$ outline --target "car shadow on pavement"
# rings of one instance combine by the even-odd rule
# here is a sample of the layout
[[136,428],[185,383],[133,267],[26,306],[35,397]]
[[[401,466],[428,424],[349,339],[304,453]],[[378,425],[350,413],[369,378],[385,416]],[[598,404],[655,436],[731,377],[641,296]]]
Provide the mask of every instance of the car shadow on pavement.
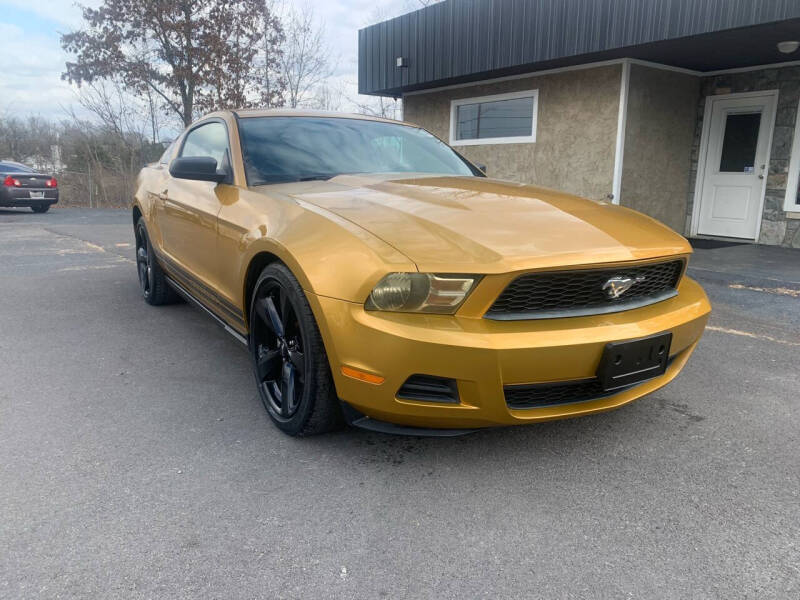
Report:
[[690,406],[669,395],[666,389],[609,412],[575,418],[517,426],[481,429],[473,433],[457,437],[400,436],[373,432],[350,426],[341,431],[323,436],[292,440],[295,451],[312,456],[318,452],[329,454],[341,452],[341,458],[366,465],[396,467],[424,472],[434,467],[461,470],[469,464],[468,472],[483,467],[511,468],[523,466],[555,464],[563,459],[566,464],[577,460],[590,464],[627,455],[650,453],[654,440],[678,440],[696,435],[706,417],[694,413]]

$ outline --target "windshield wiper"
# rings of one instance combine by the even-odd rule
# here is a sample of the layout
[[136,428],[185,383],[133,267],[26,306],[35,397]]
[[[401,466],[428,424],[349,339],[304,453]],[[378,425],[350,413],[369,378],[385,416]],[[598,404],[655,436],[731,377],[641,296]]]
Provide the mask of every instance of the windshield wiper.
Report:
[[325,174],[317,174],[300,177],[294,178],[296,177],[287,176],[286,178],[262,180],[258,180],[250,183],[250,185],[254,186],[271,185],[276,184],[300,182],[315,181],[325,181],[347,173],[329,173]]
[[296,180],[301,182],[306,181],[324,180],[328,180],[338,175],[336,174],[320,174],[316,175],[312,175],[299,178]]

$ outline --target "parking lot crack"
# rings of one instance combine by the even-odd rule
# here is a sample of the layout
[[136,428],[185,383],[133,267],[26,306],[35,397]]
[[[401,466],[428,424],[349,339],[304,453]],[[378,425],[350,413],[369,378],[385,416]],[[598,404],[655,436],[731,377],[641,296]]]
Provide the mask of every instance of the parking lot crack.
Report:
[[770,342],[792,346],[800,346],[800,341],[785,340],[767,335],[727,328],[723,327],[709,325],[705,328],[708,330],[734,335],[752,338]]
[[123,253],[108,249],[95,243],[73,234],[61,232],[48,227],[43,227],[42,229],[47,232],[60,237],[74,239],[84,244],[93,250],[108,254],[113,254],[125,261],[130,263],[135,264],[135,261],[131,259]]
[[727,286],[732,289],[753,291],[778,295],[785,295],[797,298],[800,298],[800,289],[795,289],[783,287],[768,288],[764,287],[743,285],[743,284],[734,283]]

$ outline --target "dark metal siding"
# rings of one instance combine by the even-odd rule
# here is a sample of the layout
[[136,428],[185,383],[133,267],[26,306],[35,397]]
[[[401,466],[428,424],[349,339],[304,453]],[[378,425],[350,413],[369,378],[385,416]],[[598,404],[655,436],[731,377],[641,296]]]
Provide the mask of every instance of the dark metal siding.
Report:
[[[553,66],[578,63],[577,56],[599,60],[625,55],[625,48],[652,46],[641,55],[646,58],[658,58],[671,47],[678,49],[678,39],[787,20],[800,18],[800,0],[446,0],[422,9],[363,29],[359,33],[359,92],[370,94],[395,94],[454,81],[498,76],[536,65]],[[395,61],[400,55],[408,59],[408,68],[396,68]],[[671,45],[657,45],[672,39]]]

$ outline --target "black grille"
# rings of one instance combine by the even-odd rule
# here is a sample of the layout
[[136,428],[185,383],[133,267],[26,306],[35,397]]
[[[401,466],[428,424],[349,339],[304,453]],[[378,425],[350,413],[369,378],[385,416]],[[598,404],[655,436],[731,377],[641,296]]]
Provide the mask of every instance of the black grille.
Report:
[[397,396],[403,399],[432,402],[459,403],[457,384],[455,380],[431,376],[421,375],[412,375],[403,385],[398,392]]
[[[674,295],[684,266],[683,259],[639,266],[533,273],[523,275],[514,280],[501,294],[486,314],[488,318],[504,320],[546,318],[606,313],[629,309],[663,300]],[[635,282],[620,298],[609,298],[603,287],[612,277],[644,278]]]
[[[568,381],[533,384],[508,385],[503,388],[507,406],[512,409],[525,409],[595,400],[617,394],[640,385],[648,380],[637,382],[623,387],[619,387],[608,391],[604,390],[600,381],[597,377]],[[677,354],[668,360],[667,365],[671,365]]]
[[620,388],[610,391],[604,391],[598,379],[593,378],[576,381],[542,384],[505,386],[504,391],[507,407],[514,409],[534,408],[569,403],[593,400],[621,392],[627,388]]

